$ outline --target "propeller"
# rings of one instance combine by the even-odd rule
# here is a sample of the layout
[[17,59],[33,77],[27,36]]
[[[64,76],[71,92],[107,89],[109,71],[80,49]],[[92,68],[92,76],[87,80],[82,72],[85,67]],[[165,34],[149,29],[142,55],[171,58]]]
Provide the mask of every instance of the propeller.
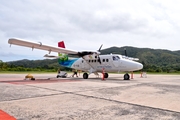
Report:
[[101,60],[99,56],[100,54],[101,49],[103,45],[104,44],[102,44],[97,51],[98,52],[89,51],[85,51],[79,52],[76,54],[71,54],[69,55],[75,56],[84,57],[82,56],[90,55],[94,53],[97,54],[97,59],[98,57],[97,61],[101,64]]
[[102,44],[99,49],[98,52],[100,52],[103,45],[104,44]]
[[101,65],[101,61],[99,56],[101,49],[103,45],[104,44],[102,44],[99,49],[98,52],[99,52],[98,55],[98,61]]

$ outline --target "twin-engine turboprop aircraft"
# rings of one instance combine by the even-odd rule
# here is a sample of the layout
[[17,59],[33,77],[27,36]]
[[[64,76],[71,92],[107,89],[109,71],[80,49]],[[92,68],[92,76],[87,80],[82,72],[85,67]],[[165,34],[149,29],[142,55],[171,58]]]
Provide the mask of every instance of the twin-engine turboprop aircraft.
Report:
[[[58,47],[50,46],[51,45],[46,45],[40,42],[36,42],[38,43],[28,41],[11,38],[11,39],[8,40],[8,42],[11,46],[12,44],[16,45],[28,47],[34,49],[39,49],[48,51],[50,53],[45,55],[45,57],[58,58],[59,60],[59,64],[62,66],[71,68],[84,71],[83,76],[84,79],[88,79],[88,77],[91,73],[98,74],[98,72],[102,73],[103,70],[104,72],[104,78],[108,78],[108,72],[128,72],[140,70],[143,68],[143,65],[140,63],[133,60],[139,60],[136,58],[132,58],[125,56],[124,56],[117,54],[100,55],[100,50],[102,46],[102,44],[98,51],[85,51],[79,52],[72,50],[66,49],[63,41],[58,43]],[[79,58],[76,58],[72,59],[68,58],[68,54],[73,55],[79,56]],[[129,80],[130,77],[128,73],[124,74],[124,80]],[[54,56],[50,55],[51,52],[57,52],[58,54],[58,56]]]

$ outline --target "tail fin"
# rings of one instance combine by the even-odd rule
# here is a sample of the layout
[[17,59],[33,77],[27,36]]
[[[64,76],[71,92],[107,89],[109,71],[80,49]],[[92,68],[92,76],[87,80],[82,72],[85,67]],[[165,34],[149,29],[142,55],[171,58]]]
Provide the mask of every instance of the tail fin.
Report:
[[[66,67],[72,68],[73,63],[78,59],[70,59],[68,58],[68,54],[60,53],[58,53],[59,59],[58,60],[60,65]],[[64,41],[60,41],[62,42],[58,42],[58,47],[65,48],[65,46]]]
[[[59,62],[62,66],[66,60],[67,62],[68,60],[68,55],[63,53],[58,53],[59,58]],[[65,46],[64,41],[60,41],[59,43],[58,41],[58,47],[65,48]]]
[[64,41],[60,41],[59,43],[58,41],[58,47],[65,48],[65,46]]

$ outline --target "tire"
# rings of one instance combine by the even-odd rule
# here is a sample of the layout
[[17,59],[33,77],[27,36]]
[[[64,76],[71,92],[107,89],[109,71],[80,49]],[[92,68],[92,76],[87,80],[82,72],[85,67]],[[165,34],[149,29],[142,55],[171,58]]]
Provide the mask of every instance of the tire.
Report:
[[88,74],[86,73],[84,73],[83,76],[84,79],[88,79]]
[[108,73],[104,73],[104,78],[108,78]]
[[66,73],[65,76],[66,77],[69,75]]
[[59,75],[57,75],[57,78],[59,78]]
[[125,74],[124,75],[124,80],[131,80],[129,79],[130,77],[128,73],[127,73]]

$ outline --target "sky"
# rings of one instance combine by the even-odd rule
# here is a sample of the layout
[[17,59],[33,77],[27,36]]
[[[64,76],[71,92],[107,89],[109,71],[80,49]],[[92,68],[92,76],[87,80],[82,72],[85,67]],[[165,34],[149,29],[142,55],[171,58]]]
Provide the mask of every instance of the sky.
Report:
[[[25,59],[29,59],[33,60],[40,59],[44,59],[43,56],[49,52],[35,49],[33,51],[29,48],[12,45],[11,48],[8,42],[8,38],[16,38],[36,42],[41,42],[48,45],[57,46],[58,42],[63,40],[67,49],[79,51],[91,50],[96,52],[103,43],[102,49],[104,49],[115,46],[117,47],[130,46],[141,48],[163,49],[172,50],[170,51],[180,50],[180,1],[178,0],[10,0],[1,0],[0,5],[0,60],[5,61],[3,62]],[[52,53],[54,56],[56,53]]]

